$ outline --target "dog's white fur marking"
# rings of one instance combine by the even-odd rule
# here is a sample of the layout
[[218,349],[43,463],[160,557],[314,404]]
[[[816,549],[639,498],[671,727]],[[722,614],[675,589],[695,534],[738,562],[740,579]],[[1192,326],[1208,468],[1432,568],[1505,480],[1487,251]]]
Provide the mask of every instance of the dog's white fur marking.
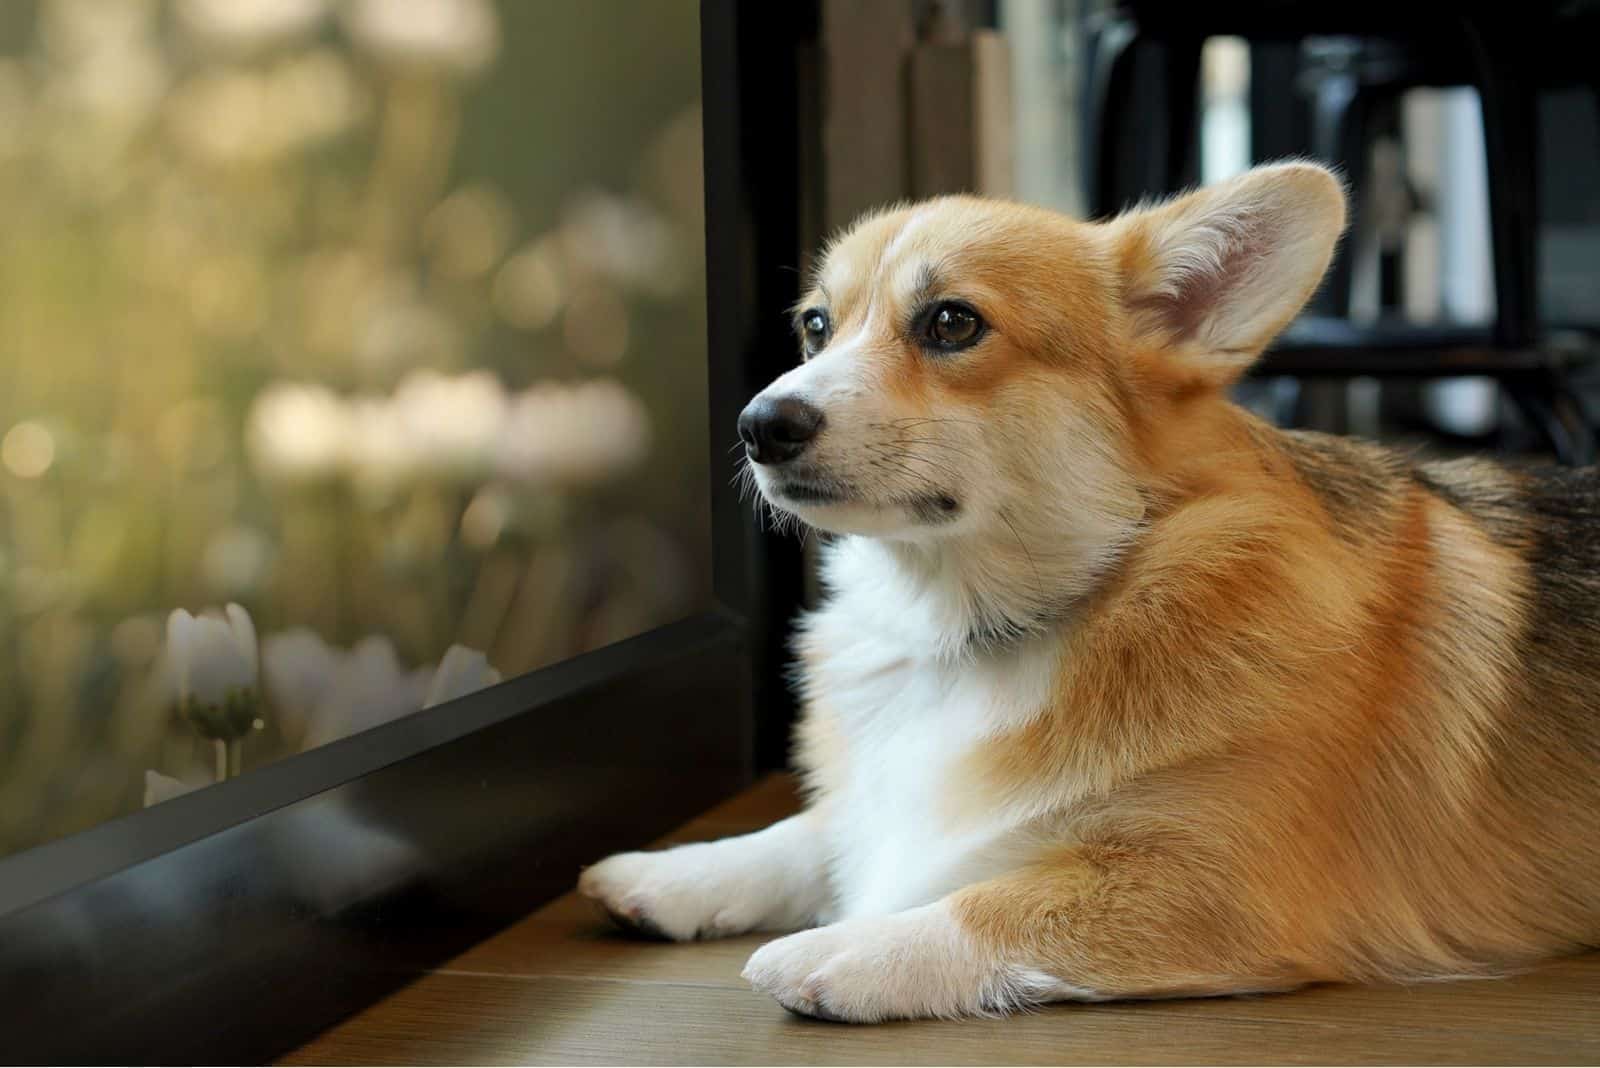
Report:
[[1026,861],[1047,837],[1028,811],[993,811],[979,823],[953,826],[943,801],[953,765],[990,735],[1023,724],[1044,707],[1060,664],[1060,640],[1045,633],[996,651],[944,658],[938,638],[948,624],[909,591],[906,580],[866,539],[848,539],[831,554],[827,574],[840,590],[827,609],[807,619],[804,641],[836,650],[806,682],[811,695],[836,711],[853,759],[845,782],[827,809],[814,809],[755,834],[658,852],[616,855],[585,872],[579,888],[625,920],[680,940],[828,924],[772,943],[753,956],[745,976],[793,1010],[860,1022],[927,1014],[995,1013],[1052,1000],[1093,999],[1095,993],[1052,978],[1027,962],[987,958],[957,929],[941,897],[963,886],[1003,873]]
[[927,652],[932,623],[900,602],[886,601],[875,583],[854,583],[830,611],[812,617],[807,626],[808,640],[842,649],[809,682],[812,694],[840,712],[840,727],[852,752],[859,753],[836,805],[797,816],[755,834],[652,853],[629,853],[610,858],[583,873],[579,889],[625,919],[681,940],[887,914],[930,902],[962,886],[1016,867],[1038,844],[1032,811],[996,811],[981,823],[952,827],[942,799],[953,765],[990,735],[1020,725],[1044,707],[1057,667],[1059,644],[1045,635],[1006,650],[942,662]]
[[731,936],[754,930],[790,930],[813,923],[831,906],[832,894],[826,878],[826,844],[813,813],[803,813],[751,834],[657,852],[617,854],[586,870],[580,878],[579,893],[601,902],[621,920],[677,940]]
[[1002,1014],[1051,1000],[1097,1000],[1095,993],[1061,982],[1041,972],[997,959],[964,933],[946,903],[938,902],[880,917],[856,919],[788,936],[763,946],[750,959],[743,974],[751,984],[797,1013],[856,1022],[876,1022],[889,1019]]
[[805,642],[810,648],[832,650],[806,681],[807,695],[832,710],[845,747],[853,756],[829,812],[828,828],[836,917],[845,918],[882,914],[930,902],[963,885],[1008,870],[1033,843],[1024,824],[1028,814],[992,812],[982,824],[952,826],[947,793],[955,765],[986,737],[1023,723],[1045,706],[1059,658],[1059,643],[1043,636],[1001,651],[942,661],[931,651],[940,622],[895,594],[893,569],[874,562],[864,546],[854,553],[847,543],[830,563],[829,576],[851,575],[830,608],[807,621]]
[[751,835],[657,852],[616,855],[584,873],[579,889],[625,920],[680,940],[830,924],[771,944],[754,955],[745,975],[794,1010],[864,1022],[912,1015],[994,1013],[1052,1000],[1094,998],[1093,992],[1061,982],[1021,961],[990,960],[959,932],[941,899],[945,894],[1023,864],[1046,838],[1031,811],[993,811],[976,824],[953,826],[943,800],[953,766],[988,736],[1021,725],[1044,708],[1059,665],[1060,641],[1048,632],[998,650],[943,657],[939,638],[948,625],[867,539],[847,539],[832,552],[826,573],[840,595],[806,622],[805,642],[836,650],[806,682],[811,695],[836,710],[852,759],[847,780],[830,804]]

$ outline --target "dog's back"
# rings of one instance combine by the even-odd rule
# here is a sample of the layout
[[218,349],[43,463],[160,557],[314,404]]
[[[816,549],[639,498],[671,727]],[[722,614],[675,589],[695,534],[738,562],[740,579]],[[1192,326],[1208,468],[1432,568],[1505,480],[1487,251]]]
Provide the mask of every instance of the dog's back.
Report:
[[1308,975],[1399,979],[1490,972],[1592,944],[1600,934],[1600,636],[1600,478],[1595,469],[1519,468],[1479,459],[1425,462],[1371,443],[1307,432],[1281,431],[1245,420],[1266,472],[1303,515],[1309,500],[1317,525],[1333,535],[1320,551],[1339,556],[1343,587],[1300,602],[1303,612],[1336,616],[1346,600],[1355,625],[1338,629],[1348,645],[1311,651],[1332,633],[1322,620],[1286,623],[1280,632],[1291,649],[1298,629],[1307,669],[1294,674],[1300,692],[1281,739],[1292,751],[1243,750],[1205,762],[1140,800],[1181,817],[1199,841],[1233,840],[1218,851],[1263,902],[1297,901],[1285,919],[1285,953],[1311,950]]

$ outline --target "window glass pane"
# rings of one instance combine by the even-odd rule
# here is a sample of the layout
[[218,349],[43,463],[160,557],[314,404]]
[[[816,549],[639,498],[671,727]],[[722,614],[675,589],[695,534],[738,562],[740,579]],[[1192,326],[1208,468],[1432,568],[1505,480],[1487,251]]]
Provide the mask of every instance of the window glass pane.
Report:
[[692,0],[587,0],[580,4],[423,0],[15,0],[0,14],[0,499],[0,854],[12,852],[470,691],[687,616],[709,598],[709,500],[697,3]]

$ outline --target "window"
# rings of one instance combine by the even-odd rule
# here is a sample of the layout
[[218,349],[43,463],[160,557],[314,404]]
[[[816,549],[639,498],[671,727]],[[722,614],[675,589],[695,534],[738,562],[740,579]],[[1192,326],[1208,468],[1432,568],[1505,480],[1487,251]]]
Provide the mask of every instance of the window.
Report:
[[9,5],[0,21],[0,280],[0,857],[688,616],[710,604],[710,503],[698,20],[694,0],[537,5],[476,0],[43,0]]

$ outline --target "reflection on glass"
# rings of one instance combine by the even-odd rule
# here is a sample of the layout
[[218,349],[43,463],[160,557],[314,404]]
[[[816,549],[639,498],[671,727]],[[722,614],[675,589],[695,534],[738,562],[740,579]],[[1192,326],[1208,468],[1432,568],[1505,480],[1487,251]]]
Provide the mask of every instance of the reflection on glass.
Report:
[[0,856],[681,618],[704,603],[710,578],[697,14],[694,0],[557,5],[463,0],[39,0],[0,8],[0,276]]

